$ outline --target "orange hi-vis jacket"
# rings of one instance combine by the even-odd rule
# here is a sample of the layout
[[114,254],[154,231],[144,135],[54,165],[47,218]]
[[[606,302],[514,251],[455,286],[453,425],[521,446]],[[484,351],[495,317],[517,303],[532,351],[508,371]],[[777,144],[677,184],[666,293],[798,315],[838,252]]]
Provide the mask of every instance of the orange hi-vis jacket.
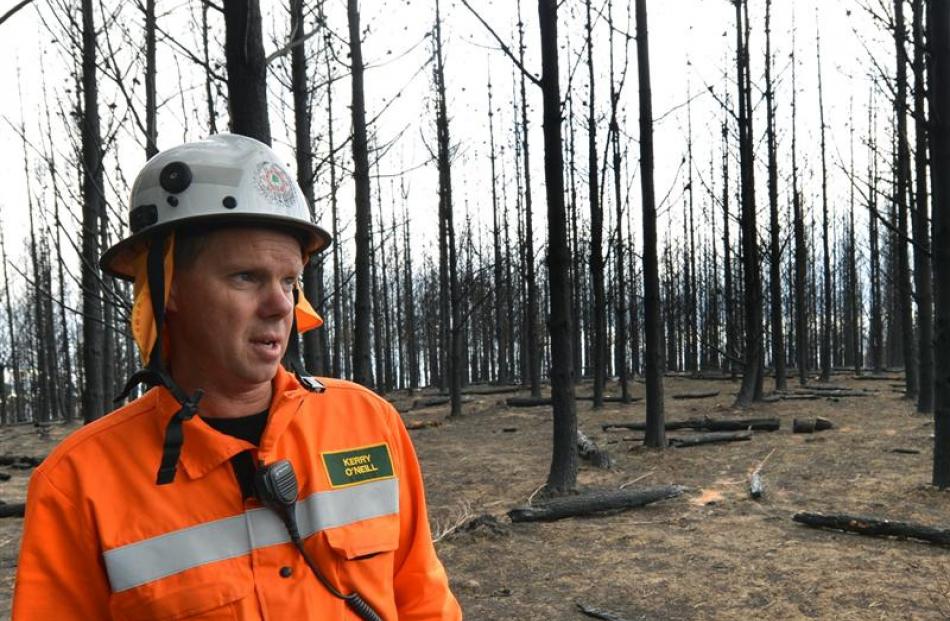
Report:
[[172,620],[353,620],[359,617],[316,580],[276,514],[253,499],[244,500],[230,458],[251,448],[255,462],[292,461],[301,491],[295,512],[305,547],[330,582],[345,595],[357,591],[385,621],[458,620],[463,616],[432,545],[419,466],[407,433],[396,411],[385,401],[354,383],[327,379],[324,393],[309,393],[282,367],[273,381],[274,391],[268,422],[258,447],[214,430],[197,417],[183,423],[184,441],[175,482],[156,486],[155,473],[161,459],[165,426],[180,406],[164,388],[155,388],[134,402],[70,435],[36,470],[31,479],[13,603],[13,621]]

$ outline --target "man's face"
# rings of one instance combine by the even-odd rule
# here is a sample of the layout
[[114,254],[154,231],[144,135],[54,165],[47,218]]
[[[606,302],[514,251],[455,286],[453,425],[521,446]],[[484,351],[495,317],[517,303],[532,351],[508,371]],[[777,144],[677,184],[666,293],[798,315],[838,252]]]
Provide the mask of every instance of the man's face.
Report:
[[198,255],[191,265],[175,273],[168,305],[168,326],[170,338],[172,372],[176,380],[187,386],[239,393],[261,388],[271,382],[286,348],[293,317],[293,288],[303,269],[303,261],[300,243],[293,236],[271,229],[234,228],[215,231],[208,235]]

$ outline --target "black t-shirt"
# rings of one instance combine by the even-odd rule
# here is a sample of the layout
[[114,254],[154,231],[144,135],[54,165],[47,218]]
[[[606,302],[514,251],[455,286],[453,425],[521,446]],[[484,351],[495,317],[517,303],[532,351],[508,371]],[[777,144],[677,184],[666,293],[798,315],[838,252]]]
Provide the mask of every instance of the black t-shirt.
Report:
[[202,417],[203,421],[216,430],[222,433],[248,441],[256,446],[260,444],[260,440],[267,422],[269,411],[265,410],[259,413],[237,418],[218,418]]

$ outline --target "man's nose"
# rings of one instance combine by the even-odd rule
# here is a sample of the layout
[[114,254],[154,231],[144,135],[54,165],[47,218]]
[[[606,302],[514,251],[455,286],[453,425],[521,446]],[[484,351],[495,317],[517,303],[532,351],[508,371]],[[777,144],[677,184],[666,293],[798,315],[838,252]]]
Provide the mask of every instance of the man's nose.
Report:
[[262,294],[262,298],[261,311],[262,315],[270,317],[275,316],[283,317],[292,312],[294,306],[292,290],[288,289],[285,283],[280,280],[276,280],[269,283]]

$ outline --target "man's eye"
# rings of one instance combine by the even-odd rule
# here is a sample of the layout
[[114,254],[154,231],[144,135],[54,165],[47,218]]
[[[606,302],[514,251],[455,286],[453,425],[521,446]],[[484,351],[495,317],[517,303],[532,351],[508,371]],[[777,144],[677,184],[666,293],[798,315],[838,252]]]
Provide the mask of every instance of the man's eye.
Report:
[[255,276],[250,272],[239,272],[233,275],[235,279],[241,282],[253,282]]

